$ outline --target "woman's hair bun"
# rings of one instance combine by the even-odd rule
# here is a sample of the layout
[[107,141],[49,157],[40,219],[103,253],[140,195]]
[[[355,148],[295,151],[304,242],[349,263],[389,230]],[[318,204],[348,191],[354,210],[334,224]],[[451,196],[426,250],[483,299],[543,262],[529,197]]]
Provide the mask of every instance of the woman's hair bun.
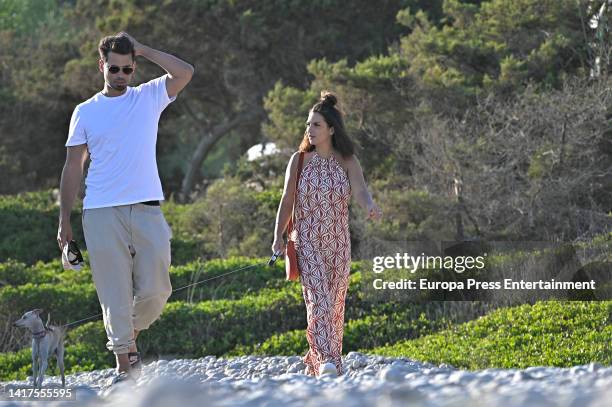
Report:
[[320,100],[322,104],[324,104],[328,105],[332,107],[336,106],[337,102],[337,98],[332,92],[326,91],[322,91]]

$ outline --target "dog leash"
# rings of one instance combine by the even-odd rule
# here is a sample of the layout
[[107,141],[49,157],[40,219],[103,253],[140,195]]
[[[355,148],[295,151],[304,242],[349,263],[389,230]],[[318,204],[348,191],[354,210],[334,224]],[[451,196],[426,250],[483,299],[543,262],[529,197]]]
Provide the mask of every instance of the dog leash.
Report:
[[[213,280],[230,275],[231,274],[257,267],[265,265],[272,266],[280,255],[280,253],[274,253],[271,258],[267,262],[263,262],[255,264],[248,266],[244,266],[234,270],[203,280],[175,289],[171,292],[171,296],[172,295],[177,292],[196,285]],[[66,328],[77,325],[81,323],[89,321],[97,318],[103,315],[102,313],[98,313],[98,314],[72,322],[67,324],[61,325],[62,328]],[[145,300],[144,298],[143,300],[137,301],[132,305],[136,304]]]

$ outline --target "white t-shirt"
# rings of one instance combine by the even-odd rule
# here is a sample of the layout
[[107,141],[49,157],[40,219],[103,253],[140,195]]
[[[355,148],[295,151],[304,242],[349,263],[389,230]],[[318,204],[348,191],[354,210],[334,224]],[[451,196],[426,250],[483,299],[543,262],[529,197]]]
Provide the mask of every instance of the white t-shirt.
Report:
[[174,101],[177,97],[169,98],[165,85],[167,74],[135,87],[128,87],[123,95],[115,97],[108,97],[99,92],[89,99],[76,107],[72,115],[66,147],[86,144],[90,154],[91,161],[85,183],[86,187],[83,208],[88,209],[124,205],[153,200],[163,200],[164,198],[156,162],[156,147],[158,124],[161,113],[170,102]]

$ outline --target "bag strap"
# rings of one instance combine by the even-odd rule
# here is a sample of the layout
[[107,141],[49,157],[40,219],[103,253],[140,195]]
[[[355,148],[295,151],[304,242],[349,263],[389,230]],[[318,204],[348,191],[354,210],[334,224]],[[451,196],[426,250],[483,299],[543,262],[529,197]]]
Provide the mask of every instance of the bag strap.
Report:
[[292,214],[287,227],[287,239],[289,240],[290,235],[293,230],[295,211],[295,206],[297,194],[298,185],[302,170],[304,158],[304,152],[300,152],[299,155],[298,165],[297,169],[295,186],[293,203]]

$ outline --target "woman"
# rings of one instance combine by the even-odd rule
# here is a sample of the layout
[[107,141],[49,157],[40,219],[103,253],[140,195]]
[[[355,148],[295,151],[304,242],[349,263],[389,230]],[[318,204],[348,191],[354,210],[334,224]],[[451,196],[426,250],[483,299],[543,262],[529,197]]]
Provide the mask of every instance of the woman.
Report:
[[[329,92],[323,92],[320,101],[313,106],[309,113],[304,136],[298,151],[291,158],[286,171],[284,191],[277,215],[272,249],[274,253],[284,252],[283,234],[291,216],[295,198],[295,224],[291,239],[295,241],[296,252],[307,313],[307,338],[310,348],[303,360],[307,366],[306,374],[317,375],[332,373],[343,374],[341,361],[345,298],[349,277],[351,257],[348,204],[352,193],[360,206],[366,210],[369,218],[379,219],[382,213],[373,201],[365,183],[361,167],[354,153],[354,146],[346,133],[341,112],[336,108],[337,98]],[[296,180],[300,153],[305,155],[296,194]]]

